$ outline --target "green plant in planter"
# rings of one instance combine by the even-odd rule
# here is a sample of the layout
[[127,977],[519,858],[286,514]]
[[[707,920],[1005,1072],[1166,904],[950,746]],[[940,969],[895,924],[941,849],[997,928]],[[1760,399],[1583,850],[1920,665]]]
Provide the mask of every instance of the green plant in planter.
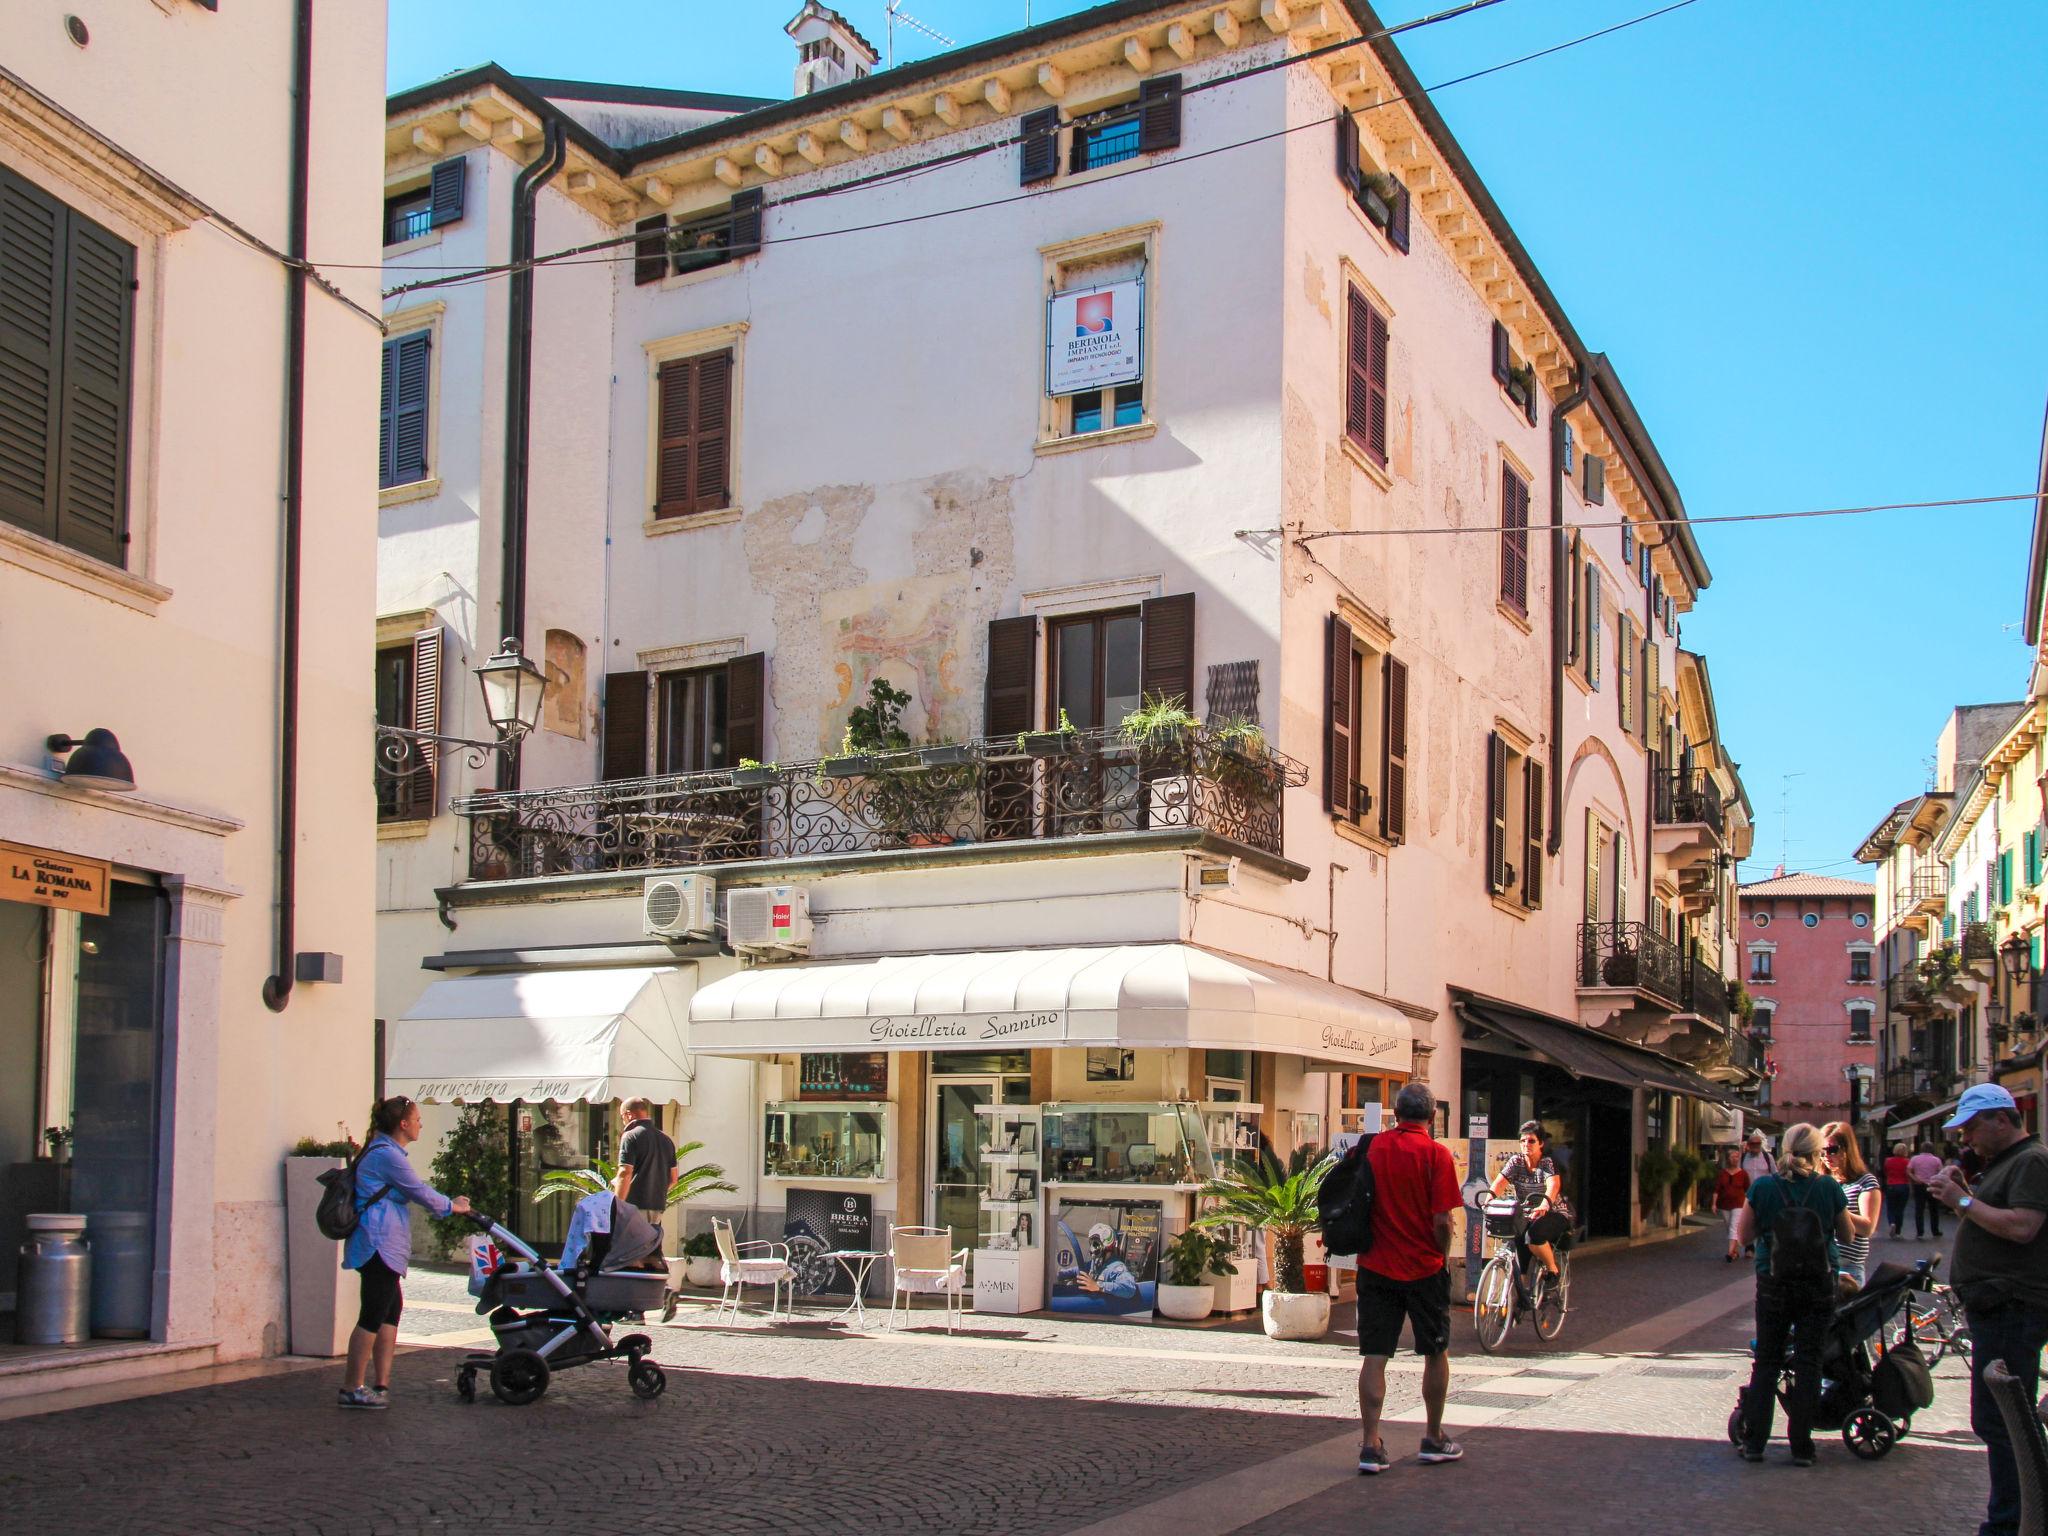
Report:
[[[618,1171],[616,1165],[602,1158],[593,1157],[588,1167],[580,1169],[555,1169],[544,1173],[532,1198],[536,1205],[556,1195],[567,1195],[579,1200],[590,1194],[608,1192]],[[664,1196],[664,1207],[672,1208],[700,1195],[715,1192],[737,1192],[736,1186],[725,1180],[725,1169],[720,1165],[708,1164],[684,1167]],[[681,1166],[693,1154],[702,1150],[703,1142],[692,1141],[676,1146],[676,1161]]]
[[884,677],[871,678],[867,702],[851,709],[839,749],[819,761],[819,777],[846,777],[870,771],[875,754],[906,751],[913,745],[900,723],[901,709],[911,701],[910,694],[893,686]]
[[1191,1227],[1178,1235],[1165,1251],[1161,1261],[1168,1284],[1190,1287],[1205,1284],[1212,1275],[1231,1275],[1236,1273],[1230,1246],[1227,1242],[1197,1227]]
[[1142,697],[1139,706],[1128,713],[1120,724],[1120,733],[1124,740],[1142,746],[1156,746],[1179,743],[1199,727],[1199,721],[1186,707],[1186,700],[1181,696],[1150,695]]
[[352,1159],[359,1149],[353,1141],[345,1138],[327,1141],[323,1141],[310,1137],[303,1137],[294,1143],[287,1155],[298,1157],[312,1157]]
[[1056,727],[1047,731],[1018,733],[1015,744],[1017,753],[1040,756],[1058,755],[1073,749],[1079,730],[1073,724],[1064,706],[1059,709]]
[[[508,1212],[512,1200],[511,1173],[505,1112],[492,1104],[465,1105],[430,1163],[430,1180],[437,1189],[468,1195],[477,1211],[500,1216]],[[431,1217],[431,1227],[444,1252],[454,1252],[476,1228],[465,1216]]]
[[1673,1193],[1674,1206],[1683,1202],[1687,1195],[1696,1192],[1704,1181],[1711,1177],[1713,1170],[1712,1162],[1689,1149],[1682,1148],[1670,1154],[1674,1170],[1670,1185]]
[[686,1239],[681,1248],[681,1256],[686,1259],[714,1259],[720,1257],[714,1233],[707,1230],[696,1234]]
[[1216,1208],[1195,1219],[1191,1226],[1207,1230],[1238,1224],[1268,1233],[1274,1291],[1298,1294],[1307,1292],[1304,1270],[1304,1237],[1319,1224],[1317,1197],[1321,1184],[1338,1159],[1328,1154],[1311,1164],[1290,1170],[1264,1149],[1256,1157],[1246,1156],[1206,1186],[1201,1193],[1218,1202]]
[[1639,1196],[1642,1207],[1647,1212],[1671,1184],[1677,1172],[1677,1165],[1669,1152],[1662,1147],[1652,1146],[1639,1155],[1637,1162]]

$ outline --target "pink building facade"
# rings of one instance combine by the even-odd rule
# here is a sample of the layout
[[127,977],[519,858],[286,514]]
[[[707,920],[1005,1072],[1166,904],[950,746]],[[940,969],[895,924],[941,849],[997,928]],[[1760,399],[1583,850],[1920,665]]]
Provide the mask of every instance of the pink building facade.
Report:
[[1754,1029],[1776,1071],[1766,1081],[1760,1102],[1765,1113],[1781,1121],[1864,1120],[1869,1109],[1876,1058],[1874,1023],[1882,1000],[1875,956],[1873,886],[1852,880],[1782,871],[1774,877],[1740,886],[1741,976],[1755,1004]]

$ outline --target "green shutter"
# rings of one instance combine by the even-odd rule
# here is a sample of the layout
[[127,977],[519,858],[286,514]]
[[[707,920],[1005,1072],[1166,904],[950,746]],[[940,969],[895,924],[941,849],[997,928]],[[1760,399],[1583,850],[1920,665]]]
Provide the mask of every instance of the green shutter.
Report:
[[56,533],[55,491],[59,453],[58,433],[66,208],[37,188],[0,168],[0,519],[49,538]]
[[57,539],[66,546],[112,564],[123,564],[128,460],[128,432],[134,248],[100,226],[72,212],[67,255],[65,353],[61,457],[59,463]]
[[2025,854],[2026,884],[2030,889],[2041,884],[2042,871],[2042,850],[2041,831],[2037,828],[2026,833],[2024,841]]
[[2007,849],[1998,856],[1998,875],[1999,905],[2009,906],[2013,898],[2013,865],[2012,850]]

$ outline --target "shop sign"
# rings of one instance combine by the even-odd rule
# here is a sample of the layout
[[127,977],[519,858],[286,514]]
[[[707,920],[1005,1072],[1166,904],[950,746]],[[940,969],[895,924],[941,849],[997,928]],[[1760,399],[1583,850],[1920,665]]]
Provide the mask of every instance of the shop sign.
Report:
[[1117,283],[1051,294],[1048,300],[1046,393],[1056,397],[1134,382],[1143,376],[1144,280],[1140,277]]
[[866,1026],[867,1037],[874,1042],[932,1042],[939,1045],[1006,1040],[1063,1040],[1066,1036],[1066,1017],[1062,1011],[941,1014],[883,1017],[870,1020]]
[[0,899],[101,916],[109,914],[110,863],[0,841]]
[[[874,1208],[872,1195],[838,1190],[791,1188],[786,1191],[784,1232],[796,1278],[796,1289],[803,1295],[831,1294],[851,1296],[851,1280],[844,1266],[828,1256],[835,1251],[873,1250],[874,1244]],[[872,1295],[879,1281],[871,1269],[868,1290]]]

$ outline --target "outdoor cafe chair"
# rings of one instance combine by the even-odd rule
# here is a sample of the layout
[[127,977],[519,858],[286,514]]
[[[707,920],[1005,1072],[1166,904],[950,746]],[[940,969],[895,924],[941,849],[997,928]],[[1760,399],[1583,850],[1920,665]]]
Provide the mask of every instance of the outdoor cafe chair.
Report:
[[965,1247],[949,1252],[951,1232],[947,1227],[903,1226],[892,1229],[890,1252],[893,1280],[889,1323],[894,1327],[899,1297],[907,1321],[913,1314],[912,1298],[921,1294],[937,1294],[942,1300],[949,1334],[964,1311],[969,1250]]
[[723,1288],[718,1310],[722,1313],[729,1308],[736,1319],[745,1287],[765,1285],[771,1287],[770,1319],[774,1317],[781,1303],[784,1317],[793,1316],[794,1272],[787,1243],[754,1240],[736,1243],[729,1219],[713,1217],[712,1228],[720,1259],[720,1276]]

